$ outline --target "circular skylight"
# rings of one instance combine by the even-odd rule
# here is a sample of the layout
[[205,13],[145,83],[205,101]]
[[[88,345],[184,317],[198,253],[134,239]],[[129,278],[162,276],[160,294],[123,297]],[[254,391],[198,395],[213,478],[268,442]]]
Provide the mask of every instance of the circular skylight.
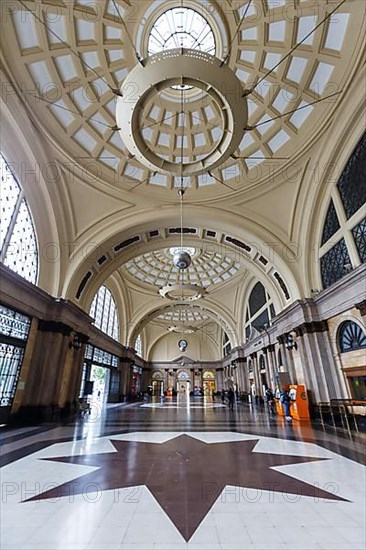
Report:
[[131,276],[138,281],[160,287],[170,284],[184,283],[206,287],[227,281],[239,271],[241,265],[234,258],[225,256],[212,250],[199,250],[192,247],[183,247],[192,255],[192,264],[184,271],[184,279],[182,282],[182,275],[178,268],[172,263],[172,250],[181,250],[178,246],[167,249],[163,249],[141,255],[127,262],[122,268],[123,271]]
[[148,54],[152,55],[165,50],[180,48],[194,49],[215,55],[216,51],[215,38],[211,27],[205,18],[193,9],[181,7],[177,7],[166,11],[157,19],[151,30],[148,41]]

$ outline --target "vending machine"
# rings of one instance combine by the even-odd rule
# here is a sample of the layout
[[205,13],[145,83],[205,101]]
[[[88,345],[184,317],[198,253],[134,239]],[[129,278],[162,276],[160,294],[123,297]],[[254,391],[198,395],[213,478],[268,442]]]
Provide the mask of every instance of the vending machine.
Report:
[[307,394],[306,390],[304,385],[289,385],[289,393],[291,400],[291,414],[294,419],[301,420],[308,420],[310,419],[308,403]]

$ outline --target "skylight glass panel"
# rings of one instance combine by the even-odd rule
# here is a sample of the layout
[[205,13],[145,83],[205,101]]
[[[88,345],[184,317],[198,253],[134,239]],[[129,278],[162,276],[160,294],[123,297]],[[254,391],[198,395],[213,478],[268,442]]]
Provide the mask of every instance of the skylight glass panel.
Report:
[[299,106],[300,109],[300,107],[304,107],[303,109],[299,111],[299,110],[292,115],[289,120],[291,124],[293,124],[296,128],[300,128],[305,121],[315,108],[312,106],[307,104],[307,102],[303,101],[302,101]]
[[249,81],[250,75],[250,74],[242,69],[237,69],[236,71],[236,75],[244,84]]
[[241,35],[242,40],[245,41],[252,41],[257,40],[257,31],[258,33],[257,27],[252,27],[250,28],[249,28],[242,30]]
[[198,185],[200,186],[211,185],[217,182],[216,181],[212,176],[211,176],[207,173],[205,173],[198,176]]
[[92,22],[82,19],[77,18],[76,21],[76,28],[77,36],[79,41],[95,41],[95,24]]
[[206,139],[204,134],[202,133],[198,133],[200,134],[195,134],[194,137],[195,146],[197,147],[202,146],[206,144]]
[[162,174],[156,173],[153,176],[152,174],[149,180],[149,183],[155,185],[166,186],[167,184],[167,176]]
[[178,177],[174,177],[174,187],[180,187],[183,185],[184,188],[190,187],[191,185],[191,178],[189,177],[182,177],[184,178]]
[[71,55],[62,55],[64,56],[59,56],[55,59],[55,63],[58,70],[61,78],[63,81],[67,81],[77,77],[77,72],[75,68],[74,60],[71,57]]
[[90,70],[90,68],[95,68],[100,66],[100,64],[98,52],[94,51],[90,51],[92,52],[86,52],[81,54],[82,61],[84,62],[84,66],[86,70]]
[[147,141],[150,141],[153,135],[153,131],[152,128],[148,127],[149,128],[145,128],[142,130],[142,134],[143,138]]
[[248,8],[248,1],[243,4],[238,10],[238,15],[241,20],[246,12],[245,20],[248,19],[252,16],[256,16],[257,11],[255,3],[251,3]]
[[48,12],[46,15],[45,20],[47,28],[47,34],[50,45],[59,44],[63,42],[67,43],[67,29],[65,16],[63,15],[52,13],[54,14]]
[[293,57],[290,64],[287,74],[287,78],[292,81],[298,83],[300,82],[306,69],[308,62],[309,61],[305,58],[299,57]]
[[338,13],[331,16],[326,39],[325,44],[325,48],[340,51],[342,48],[346,33],[350,14],[338,14]]
[[240,55],[240,59],[249,63],[254,64],[256,53],[255,51],[247,50],[241,50]]
[[94,149],[97,144],[97,142],[85,129],[81,128],[73,136],[76,141],[85,149],[90,152]]
[[236,177],[240,175],[240,169],[238,163],[233,165],[225,168],[221,170],[222,176],[224,180],[225,181]]
[[222,137],[223,133],[223,129],[220,127],[215,127],[210,130],[211,134],[212,137],[214,141],[218,141]]
[[107,149],[103,149],[99,157],[100,161],[115,170],[117,170],[119,165],[120,159],[114,155],[109,151]]
[[186,148],[188,144],[187,143],[187,136],[178,135],[176,138],[176,147],[179,148],[181,147]]
[[320,62],[317,68],[313,78],[310,85],[310,89],[319,95],[323,95],[322,94],[329,80],[334,69],[334,66],[326,63]]
[[272,41],[278,41],[283,42],[285,38],[286,26],[286,22],[284,21],[277,21],[279,22],[270,23],[269,26],[269,40]]
[[[271,116],[270,116],[267,114],[265,114],[258,122],[257,124],[263,124],[257,128],[257,131],[262,135],[266,133],[275,123],[275,121],[271,120]],[[266,122],[265,123],[265,124],[262,123]]]
[[69,108],[63,100],[55,101],[52,105],[49,105],[49,109],[51,110],[53,114],[60,123],[64,128],[68,127],[75,119],[75,116],[68,110]]
[[275,109],[281,113],[283,113],[287,110],[291,110],[292,104],[293,106],[293,101],[295,96],[286,90],[282,89],[281,89],[275,99],[272,105]]
[[101,78],[98,78],[92,82],[92,86],[94,90],[98,97],[100,97],[110,90],[105,80]]
[[158,143],[159,145],[168,146],[169,146],[170,140],[170,134],[160,133]]
[[256,141],[250,133],[245,133],[243,138],[239,146],[239,149],[242,153],[243,150],[251,145]]
[[121,28],[107,25],[105,27],[105,36],[106,40],[114,41],[118,41],[122,42],[122,32]]
[[89,123],[98,133],[102,135],[108,130],[108,126],[110,126],[108,120],[104,117],[98,112],[94,114],[90,117],[94,120],[89,119]]
[[23,49],[38,47],[39,43],[38,38],[34,17],[30,16],[25,19],[23,10],[19,11],[14,11],[12,14],[15,26],[17,36],[19,43],[20,48]]
[[253,113],[257,110],[258,106],[253,100],[249,99],[248,100],[248,113],[249,117],[253,115]]
[[86,89],[82,87],[75,89],[74,88],[70,94],[70,95],[74,103],[80,111],[83,111],[87,109],[93,102],[89,97],[88,93]]
[[271,71],[275,65],[277,65],[281,59],[282,58],[281,54],[277,53],[270,52],[266,54],[266,55],[263,67]]
[[268,144],[273,152],[274,153],[282,147],[288,141],[289,141],[290,137],[285,131],[281,129],[271,140],[269,140]]
[[125,166],[124,173],[125,175],[131,178],[142,181],[143,177],[143,170],[134,165],[128,164]]
[[248,170],[252,169],[253,168],[257,165],[261,163],[265,160],[264,156],[265,156],[262,151],[259,150],[250,155],[248,159],[245,160],[245,164],[247,165]]
[[52,82],[56,87],[56,84],[51,76],[47,66],[44,61],[38,61],[40,62],[35,62],[28,65],[28,68],[35,84],[41,89],[47,89],[47,91],[50,91],[50,87]]
[[214,118],[215,114],[211,106],[208,106],[204,108],[204,111],[208,120]]
[[[317,23],[317,15],[311,15],[309,16],[304,16],[299,19],[298,26],[297,39],[297,43],[299,43],[316,27]],[[315,34],[315,32],[309,36],[302,44],[307,45],[312,45],[314,40]]]
[[123,53],[122,49],[109,49],[107,53],[109,61],[109,63],[113,63],[122,59],[123,59]]
[[116,147],[119,149],[120,149],[125,152],[127,151],[126,147],[122,140],[119,132],[113,132],[113,133],[110,139],[109,138],[109,143],[111,143]]
[[123,68],[113,73],[115,79],[119,86],[121,86],[122,83],[127,76],[128,74],[128,70],[125,68]]

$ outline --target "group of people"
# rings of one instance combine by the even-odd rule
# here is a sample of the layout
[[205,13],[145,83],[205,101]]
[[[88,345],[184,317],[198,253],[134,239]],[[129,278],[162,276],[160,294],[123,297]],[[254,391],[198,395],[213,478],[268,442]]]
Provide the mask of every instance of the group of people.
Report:
[[[280,393],[280,402],[282,406],[285,417],[287,421],[292,421],[291,410],[291,398],[287,389],[282,389]],[[276,411],[275,400],[275,396],[271,389],[267,387],[265,394],[268,407],[270,414],[274,414]]]

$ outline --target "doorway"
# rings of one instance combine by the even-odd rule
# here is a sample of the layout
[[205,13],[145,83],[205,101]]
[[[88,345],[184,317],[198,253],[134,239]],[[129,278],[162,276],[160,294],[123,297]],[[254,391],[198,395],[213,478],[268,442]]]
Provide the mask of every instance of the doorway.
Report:
[[93,383],[93,391],[91,399],[92,401],[97,403],[102,404],[106,402],[108,397],[109,379],[110,374],[109,369],[101,366],[92,364],[91,369],[90,375],[90,379]]
[[163,381],[161,380],[153,380],[152,383],[152,396],[159,397],[162,395],[163,395]]

